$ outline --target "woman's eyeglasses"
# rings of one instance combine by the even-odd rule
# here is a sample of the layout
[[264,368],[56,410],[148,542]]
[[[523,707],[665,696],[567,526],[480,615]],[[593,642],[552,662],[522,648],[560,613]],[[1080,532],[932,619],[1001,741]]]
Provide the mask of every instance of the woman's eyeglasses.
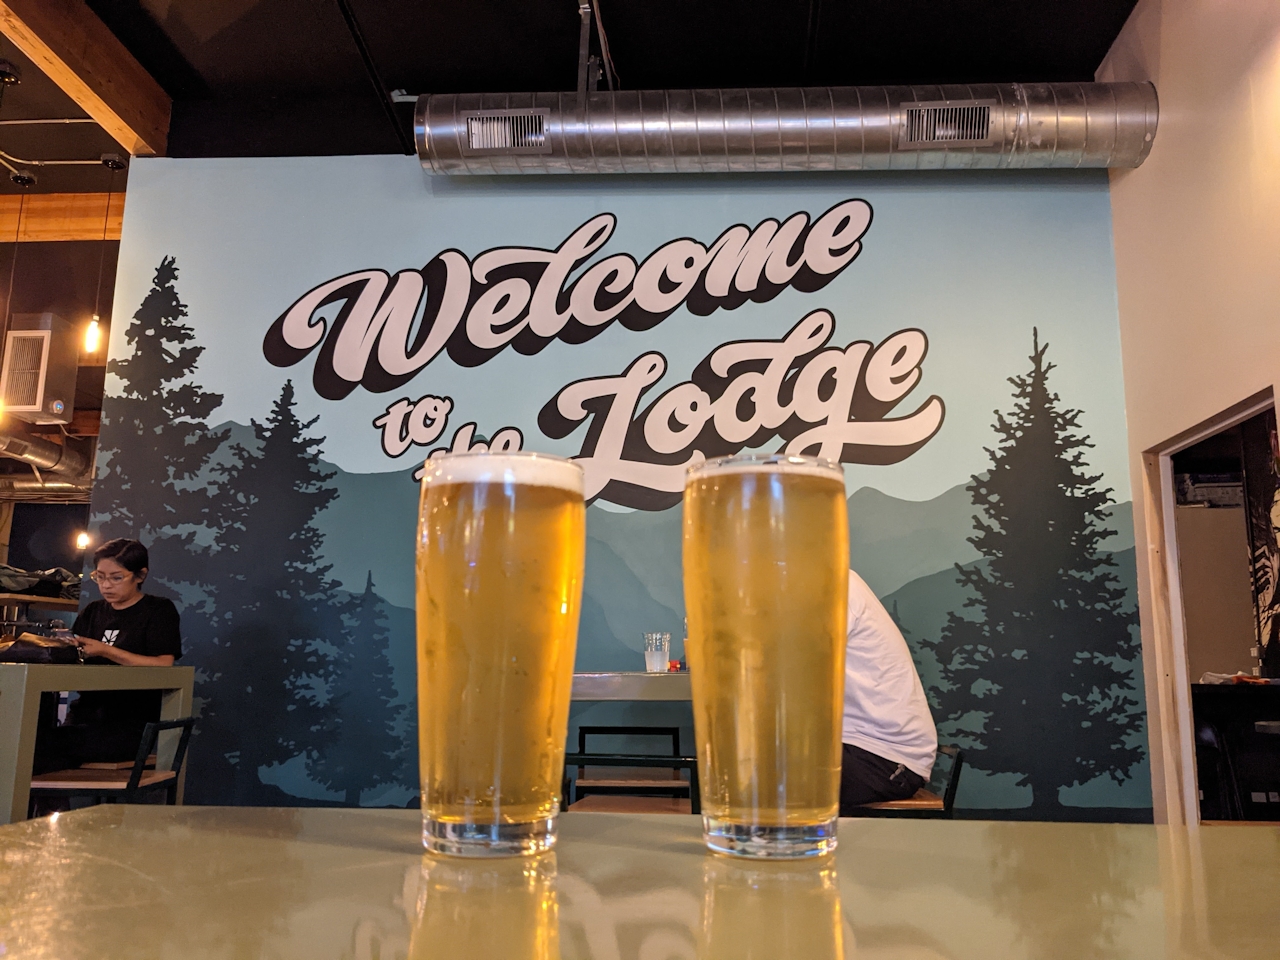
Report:
[[89,578],[95,583],[100,584],[106,583],[112,585],[118,585],[132,578],[134,574],[113,574],[107,575],[94,571],[89,574]]

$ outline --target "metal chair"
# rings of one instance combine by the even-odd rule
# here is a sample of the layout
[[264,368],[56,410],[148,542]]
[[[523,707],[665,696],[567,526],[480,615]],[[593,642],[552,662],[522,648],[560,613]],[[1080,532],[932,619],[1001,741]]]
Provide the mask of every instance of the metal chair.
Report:
[[[605,812],[700,813],[700,799],[696,757],[680,755],[679,727],[609,726],[585,726],[579,728],[579,752],[566,755],[562,789],[562,807],[567,810]],[[586,737],[599,735],[628,736],[658,736],[671,738],[671,755],[633,754],[591,754],[586,752]],[[603,767],[662,770],[668,773],[666,778],[638,776],[633,772],[610,777],[587,777],[587,767]],[[689,770],[689,780],[681,779],[680,770]],[[577,766],[577,777],[571,777],[569,770]]]
[[953,759],[941,797],[924,786],[910,798],[862,805],[857,808],[858,816],[873,817],[930,818],[954,819],[953,808],[964,758],[964,751],[955,745],[940,745],[937,752]]
[[[127,773],[116,764],[105,764],[99,767],[84,767],[40,774],[32,778],[28,817],[32,815],[35,798],[53,796],[67,797],[92,797],[98,802],[138,803],[153,794],[163,791],[167,805],[176,805],[178,779],[194,724],[194,717],[150,723],[145,726],[136,756]],[[148,761],[154,762],[154,754],[160,733],[180,728],[182,732],[169,770],[147,769]]]

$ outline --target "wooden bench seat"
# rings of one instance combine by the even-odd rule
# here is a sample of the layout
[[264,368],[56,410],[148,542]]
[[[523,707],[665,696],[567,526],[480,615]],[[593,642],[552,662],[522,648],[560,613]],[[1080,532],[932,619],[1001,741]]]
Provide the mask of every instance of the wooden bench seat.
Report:
[[591,794],[568,806],[568,811],[577,812],[659,814],[690,814],[692,805],[691,798],[645,797],[630,795],[617,795]]
[[690,782],[680,778],[677,771],[672,771],[669,777],[655,777],[651,769],[644,774],[620,775],[615,771],[610,771],[611,776],[602,776],[580,775],[576,780],[579,789],[661,789],[669,791],[683,789],[687,794]]
[[[79,769],[94,770],[131,770],[135,762],[134,760],[125,760],[127,761],[107,762],[92,762],[81,764]],[[154,753],[147,757],[146,766],[150,768],[154,768],[158,759]]]
[[921,812],[930,811],[942,812],[945,808],[943,798],[922,787],[912,797],[900,800],[874,803],[863,805],[858,809],[867,809],[897,811],[916,811]]
[[[132,766],[126,770],[77,768],[40,774],[31,778],[31,786],[34,791],[42,788],[50,790],[71,791],[86,788],[97,790],[118,790],[122,792],[127,789]],[[139,785],[143,788],[152,787],[177,778],[174,771],[158,771],[152,770],[143,772]]]

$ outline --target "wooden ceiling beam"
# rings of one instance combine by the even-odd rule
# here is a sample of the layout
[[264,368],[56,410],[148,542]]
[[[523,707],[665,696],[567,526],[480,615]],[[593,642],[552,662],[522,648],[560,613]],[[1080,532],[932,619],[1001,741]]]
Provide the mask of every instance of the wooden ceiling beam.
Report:
[[98,17],[80,0],[0,0],[0,33],[4,34],[78,105],[132,155],[163,155],[166,150],[172,100]]
[[125,196],[123,192],[111,193],[88,193],[12,194],[0,195],[0,243],[100,240],[120,240]]

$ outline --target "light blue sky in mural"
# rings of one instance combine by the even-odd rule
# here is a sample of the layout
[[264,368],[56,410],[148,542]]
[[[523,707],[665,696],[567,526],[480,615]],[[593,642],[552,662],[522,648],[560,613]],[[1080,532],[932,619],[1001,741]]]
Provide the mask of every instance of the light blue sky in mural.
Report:
[[[849,491],[868,485],[906,499],[929,500],[983,469],[993,409],[1008,405],[1007,377],[1024,369],[1033,325],[1052,346],[1056,387],[1068,403],[1086,410],[1082,425],[1096,445],[1090,460],[1124,501],[1129,498],[1119,343],[1107,182],[1104,172],[1003,174],[839,175],[758,179],[717,177],[613,178],[451,178],[426,176],[412,157],[216,160],[139,159],[131,175],[114,316],[128,317],[145,294],[153,267],[166,254],[178,257],[182,292],[206,350],[200,366],[205,384],[226,394],[220,414],[243,424],[266,409],[287,376],[295,380],[302,415],[322,415],[326,459],[355,474],[401,469],[415,452],[393,461],[383,454],[372,422],[397,396],[448,395],[456,400],[449,427],[474,420],[484,435],[510,424],[523,430],[526,448],[574,455],[586,428],[557,441],[541,435],[534,420],[541,405],[572,380],[620,373],[640,353],[661,349],[670,366],[649,397],[686,378],[707,352],[732,339],[780,337],[811,309],[830,308],[837,322],[833,343],[880,339],[904,327],[922,328],[931,340],[922,381],[901,406],[905,412],[937,393],[948,406],[942,431],[901,465],[847,467]],[[401,389],[377,396],[359,388],[343,401],[324,401],[310,389],[314,353],[293,368],[275,368],[247,345],[314,284],[357,269],[418,267],[448,247],[472,256],[496,245],[557,246],[581,223],[604,210],[618,215],[617,231],[590,262],[619,251],[642,256],[682,235],[710,244],[726,227],[805,210],[816,216],[839,200],[865,198],[875,211],[860,258],[821,292],[786,290],[772,301],[696,318],[683,307],[653,329],[637,333],[616,324],[587,344],[552,343],[532,358],[508,350],[481,366],[464,370],[442,355]],[[118,354],[124,325],[116,323],[111,348]]]

